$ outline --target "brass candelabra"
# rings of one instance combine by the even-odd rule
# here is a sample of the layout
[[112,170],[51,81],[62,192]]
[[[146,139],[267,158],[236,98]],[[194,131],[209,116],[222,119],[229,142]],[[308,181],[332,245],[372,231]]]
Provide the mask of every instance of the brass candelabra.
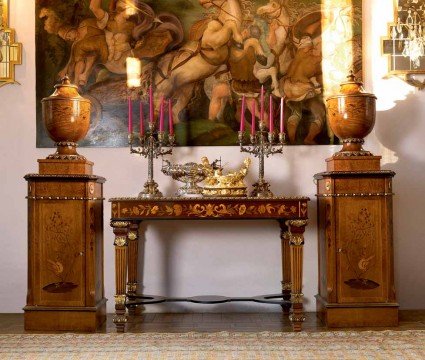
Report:
[[[134,135],[132,131],[128,136],[128,141],[130,148],[130,153],[136,153],[148,159],[148,179],[144,185],[144,190],[139,193],[139,197],[146,198],[157,198],[163,196],[161,192],[159,191],[157,182],[153,179],[153,161],[160,156],[172,154],[172,150],[175,140],[175,135],[169,133],[167,137],[164,131],[157,131],[156,126],[154,122],[149,122],[149,129],[145,134]],[[136,137],[138,138],[139,144],[136,148],[132,146]]]
[[250,195],[253,197],[260,197],[269,198],[275,196],[269,189],[270,185],[264,178],[264,158],[277,153],[283,153],[283,147],[286,143],[286,138],[285,133],[281,132],[277,134],[274,132],[270,132],[265,129],[264,121],[259,121],[259,131],[251,133],[249,138],[250,142],[249,144],[245,144],[245,139],[244,132],[240,131],[238,132],[238,136],[241,152],[249,153],[259,158],[259,176],[257,182],[253,186],[253,190]]

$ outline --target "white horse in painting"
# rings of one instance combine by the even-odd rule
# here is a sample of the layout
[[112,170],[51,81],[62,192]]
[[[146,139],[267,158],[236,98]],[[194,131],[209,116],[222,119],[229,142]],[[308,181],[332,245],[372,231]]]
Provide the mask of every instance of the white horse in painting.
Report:
[[288,68],[292,59],[291,53],[287,45],[288,41],[288,38],[291,26],[290,21],[290,17],[286,7],[287,0],[269,0],[269,3],[257,9],[257,14],[265,18],[269,25],[269,29],[266,41],[275,57],[275,66],[277,67],[279,75],[284,75]]
[[158,109],[161,97],[176,99],[173,109],[174,121],[179,122],[179,113],[186,107],[192,96],[193,90],[196,83],[205,79],[215,73],[229,59],[229,42],[233,41],[238,44],[242,44],[243,40],[241,33],[242,13],[241,0],[197,0],[205,9],[216,8],[217,16],[213,19],[202,20],[193,26],[191,35],[196,41],[189,42],[180,49],[165,55],[159,60],[153,69],[152,81],[155,91],[154,101],[155,109]]

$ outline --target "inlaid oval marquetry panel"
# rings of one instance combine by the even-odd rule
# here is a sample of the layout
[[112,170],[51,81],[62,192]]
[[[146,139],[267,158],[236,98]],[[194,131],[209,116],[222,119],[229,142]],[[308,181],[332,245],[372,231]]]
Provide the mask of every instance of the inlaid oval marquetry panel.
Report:
[[[38,305],[55,306],[67,305],[85,306],[85,281],[84,276],[85,256],[85,249],[83,241],[79,235],[84,228],[83,218],[84,206],[81,202],[71,202],[41,201],[36,204],[40,217],[38,225],[38,239],[35,250],[38,263],[42,264],[38,269],[36,276],[40,288],[36,301]],[[81,216],[74,216],[70,214],[81,214]]]
[[381,285],[385,276],[383,268],[383,262],[386,251],[383,246],[383,236],[381,227],[382,217],[382,204],[380,200],[371,198],[367,199],[363,198],[342,199],[339,200],[338,213],[338,217],[346,220],[341,225],[339,231],[337,249],[338,247],[338,258],[340,265],[338,276],[338,286],[341,302],[355,302],[362,301],[375,302],[384,301],[384,290]]

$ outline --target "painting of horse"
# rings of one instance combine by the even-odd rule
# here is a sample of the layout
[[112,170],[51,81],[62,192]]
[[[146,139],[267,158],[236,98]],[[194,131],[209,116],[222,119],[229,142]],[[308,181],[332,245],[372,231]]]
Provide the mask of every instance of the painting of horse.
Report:
[[[284,98],[285,129],[289,145],[333,144],[338,142],[328,126],[324,99],[337,91],[351,69],[359,79],[362,75],[361,0],[220,0],[36,0],[37,102],[37,147],[53,146],[44,129],[41,117],[41,99],[51,94],[54,85],[66,73],[79,88],[80,93],[92,101],[92,113],[89,133],[82,142],[81,146],[116,147],[127,147],[128,98],[141,103],[144,111],[148,110],[148,88],[153,87],[153,109],[157,118],[162,98],[170,100],[176,138],[178,146],[236,146],[241,116],[241,101],[244,96],[246,101],[245,119],[268,122],[270,115],[279,123],[280,99]],[[141,61],[140,85],[128,89],[126,60],[129,56]],[[269,99],[260,115],[260,94],[262,86],[274,103],[272,115],[268,111]],[[133,118],[139,116],[139,106],[134,106]],[[149,117],[147,113],[143,117],[147,121]]]

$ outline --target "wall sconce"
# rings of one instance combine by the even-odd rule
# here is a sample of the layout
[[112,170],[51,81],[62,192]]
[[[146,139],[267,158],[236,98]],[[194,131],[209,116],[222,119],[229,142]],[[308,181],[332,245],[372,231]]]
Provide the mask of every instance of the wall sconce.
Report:
[[14,29],[9,28],[8,19],[8,0],[0,0],[0,87],[1,87],[7,84],[19,83],[15,80],[15,65],[22,64],[22,44],[16,43],[14,39],[15,35]]
[[388,76],[396,76],[402,79],[411,85],[421,89],[425,88],[425,81],[421,81],[418,77],[424,77],[425,73],[425,0],[394,0],[395,14],[395,18],[394,22],[389,24],[388,29],[388,37],[384,38],[382,42],[383,48],[383,54],[389,55],[389,72]]

